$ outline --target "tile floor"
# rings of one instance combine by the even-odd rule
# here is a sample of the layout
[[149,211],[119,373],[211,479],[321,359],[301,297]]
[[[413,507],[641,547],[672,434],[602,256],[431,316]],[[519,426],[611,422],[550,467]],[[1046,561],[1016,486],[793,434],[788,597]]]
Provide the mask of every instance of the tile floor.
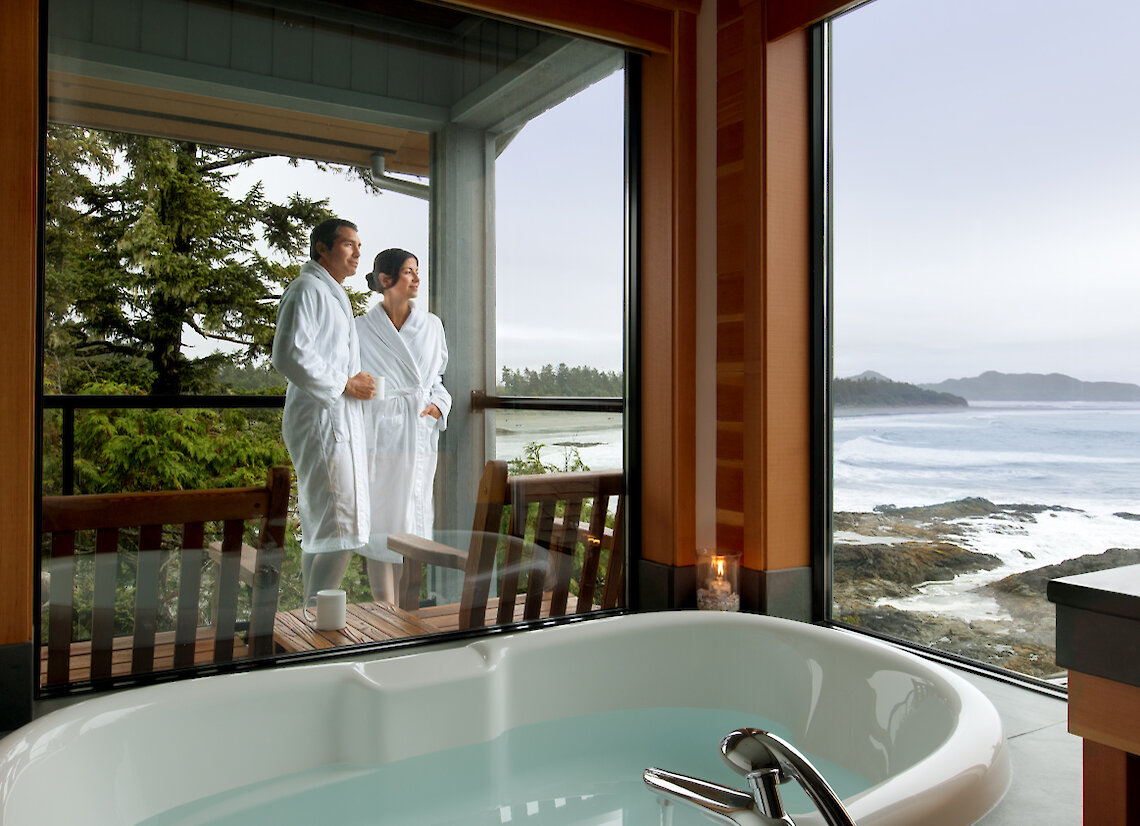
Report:
[[991,699],[1001,716],[1011,751],[1013,776],[1010,788],[998,806],[978,822],[982,826],[1076,826],[1081,823],[1081,739],[1067,732],[1067,701],[990,677],[964,672],[958,672]]

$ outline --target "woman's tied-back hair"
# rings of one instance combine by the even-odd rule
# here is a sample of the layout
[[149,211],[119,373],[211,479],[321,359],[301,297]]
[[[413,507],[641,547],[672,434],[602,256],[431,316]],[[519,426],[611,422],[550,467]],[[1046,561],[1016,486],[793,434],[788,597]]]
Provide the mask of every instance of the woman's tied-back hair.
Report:
[[418,257],[404,249],[392,248],[381,252],[375,257],[372,271],[366,274],[366,281],[369,288],[374,291],[383,293],[385,288],[381,276],[387,275],[397,279],[404,262],[410,258],[416,260],[418,265]]
[[331,250],[342,227],[347,227],[357,232],[359,227],[350,221],[338,218],[330,218],[320,223],[311,231],[310,240],[310,256],[313,261],[319,261],[317,245],[322,244],[326,249]]

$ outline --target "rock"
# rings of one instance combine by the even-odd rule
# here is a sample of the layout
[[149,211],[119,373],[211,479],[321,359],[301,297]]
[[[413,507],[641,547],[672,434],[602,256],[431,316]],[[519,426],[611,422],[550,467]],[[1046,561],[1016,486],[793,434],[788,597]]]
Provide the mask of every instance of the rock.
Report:
[[1127,512],[1117,512],[1113,514],[1113,515],[1119,518],[1132,521],[1140,521],[1140,514],[1138,514]]
[[990,570],[1001,565],[1001,560],[995,556],[969,551],[949,542],[905,542],[897,544],[836,544],[833,549],[833,571],[835,580],[873,579],[912,585],[928,582],[953,579],[957,574],[980,570]]
[[1046,590],[1048,581],[1056,578],[1136,564],[1140,564],[1140,549],[1113,548],[1098,554],[1085,555],[1058,563],[1011,575],[982,587],[978,590],[1007,594],[1032,597],[1047,601]]
[[[1140,563],[1140,549],[1112,549],[1009,576],[977,589],[992,597],[1012,620],[977,619],[969,621],[917,611],[901,611],[881,604],[883,600],[913,596],[924,581],[948,580],[962,573],[996,569],[1003,564],[996,556],[967,550],[958,542],[973,529],[969,522],[984,519],[1003,533],[1016,535],[1042,515],[1056,516],[1060,512],[1081,513],[1080,509],[1032,504],[998,504],[976,497],[920,507],[878,506],[872,513],[840,512],[833,515],[834,531],[857,534],[866,543],[837,541],[833,549],[833,582],[834,616],[841,621],[931,648],[1037,677],[1054,678],[1061,672],[1055,662],[1055,607],[1046,599],[1045,588],[1049,579],[1089,571]],[[1025,558],[1033,558],[1030,552],[1020,551]]]

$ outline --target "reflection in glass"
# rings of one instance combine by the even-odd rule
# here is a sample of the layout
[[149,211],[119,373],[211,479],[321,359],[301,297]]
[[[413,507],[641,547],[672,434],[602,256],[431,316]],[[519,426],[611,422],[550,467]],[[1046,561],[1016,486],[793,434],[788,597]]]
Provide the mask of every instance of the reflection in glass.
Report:
[[[390,247],[415,250],[424,284],[416,299],[443,322],[449,356],[444,379],[456,401],[439,438],[434,490],[412,498],[426,509],[421,540],[471,530],[485,464],[503,453],[495,430],[501,425],[523,438],[510,473],[621,469],[621,425],[616,416],[597,426],[566,425],[563,436],[468,404],[473,391],[494,394],[503,367],[540,372],[545,364],[584,364],[620,385],[624,315],[624,54],[617,49],[424,3],[387,0],[365,12],[344,8],[311,15],[294,3],[223,4],[194,0],[149,4],[53,0],[48,5],[48,119],[46,146],[43,494],[194,491],[261,484],[269,468],[287,462],[278,408],[286,380],[266,364],[280,296],[307,258],[308,230],[332,213],[358,224],[364,258]],[[422,570],[423,588],[404,608],[391,592],[374,593],[358,556],[338,583],[347,591],[346,626],[339,639],[317,638],[302,619],[300,526],[293,503],[282,540],[272,654],[431,633],[436,629],[417,612],[460,601],[464,571],[433,564]],[[46,638],[99,574],[80,543],[72,574],[58,576],[66,556],[43,550]],[[347,297],[358,317],[379,300],[349,277]],[[217,579],[202,562],[203,605],[210,606]],[[230,396],[259,397],[247,408],[232,408]],[[559,324],[544,323],[542,307],[558,307]],[[579,531],[561,509],[555,517],[567,532]],[[583,276],[583,250],[589,245],[593,274]],[[564,301],[571,282],[587,303]],[[181,572],[195,567],[167,561],[159,569]],[[618,509],[605,508],[611,537]],[[612,539],[598,540],[608,565]],[[115,639],[131,633],[122,623],[112,626]],[[610,389],[571,392],[621,396]],[[69,637],[88,633],[79,619]],[[391,400],[402,387],[390,376]],[[201,628],[214,621],[203,608]]]

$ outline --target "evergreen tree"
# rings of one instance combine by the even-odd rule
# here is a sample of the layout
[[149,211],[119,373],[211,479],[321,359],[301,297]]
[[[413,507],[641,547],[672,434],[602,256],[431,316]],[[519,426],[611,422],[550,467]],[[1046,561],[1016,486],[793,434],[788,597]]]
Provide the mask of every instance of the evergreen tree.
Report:
[[[281,205],[267,201],[259,183],[239,198],[228,195],[227,186],[236,171],[264,154],[157,138],[51,125],[47,134],[45,373],[51,391],[75,392],[89,382],[112,381],[162,394],[210,391],[220,365],[265,354],[270,346],[280,291],[307,254],[308,229],[329,215],[327,203],[294,195]],[[208,339],[241,344],[242,348],[235,356],[213,355],[191,359],[182,352],[183,332],[188,327]]]

